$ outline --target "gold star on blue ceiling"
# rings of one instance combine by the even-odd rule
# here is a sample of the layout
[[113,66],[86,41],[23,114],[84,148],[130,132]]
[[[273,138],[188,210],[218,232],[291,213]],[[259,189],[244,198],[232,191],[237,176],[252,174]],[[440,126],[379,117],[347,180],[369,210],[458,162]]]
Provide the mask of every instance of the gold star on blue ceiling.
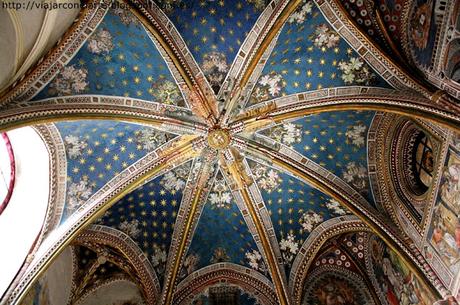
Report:
[[250,105],[285,95],[331,87],[354,85],[389,87],[387,83],[371,69],[359,55],[330,26],[313,1],[304,1],[299,7],[288,19],[284,26],[273,50],[252,93],[249,103]]
[[38,100],[51,97],[81,94],[94,94],[131,97],[180,106],[186,106],[181,93],[163,58],[136,17],[127,9],[115,9],[111,8],[95,31],[75,56],[45,88],[34,100]]

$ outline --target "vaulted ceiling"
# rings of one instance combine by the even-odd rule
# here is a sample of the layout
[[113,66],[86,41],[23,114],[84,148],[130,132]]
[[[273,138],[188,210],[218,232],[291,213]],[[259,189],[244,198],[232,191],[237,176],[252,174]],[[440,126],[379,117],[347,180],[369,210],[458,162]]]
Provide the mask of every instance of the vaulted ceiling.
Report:
[[[459,128],[460,119],[457,104],[447,96],[406,67],[429,66],[434,55],[430,52],[436,25],[430,24],[426,46],[411,53],[394,46],[418,46],[418,40],[407,43],[409,15],[427,3],[396,1],[281,1],[251,0],[239,1],[169,0],[144,3],[138,0],[108,6],[91,4],[84,8],[67,34],[68,39],[55,47],[46,59],[0,97],[4,110],[0,123],[4,129],[42,123],[36,130],[50,135],[54,155],[61,155],[62,186],[58,190],[66,200],[57,214],[56,232],[47,232],[49,243],[42,250],[44,261],[71,242],[74,271],[70,304],[92,304],[88,296],[102,288],[116,291],[115,280],[126,284],[134,305],[141,297],[146,304],[214,304],[221,294],[234,295],[240,304],[325,304],[332,290],[341,291],[342,304],[398,304],[403,301],[402,288],[417,292],[420,304],[446,297],[449,287],[431,268],[423,268],[426,259],[416,243],[376,196],[375,182],[368,177],[377,170],[369,157],[381,110],[427,121],[421,125]],[[381,267],[381,263],[400,275],[390,283],[393,291],[378,281],[393,280]],[[239,287],[224,291],[214,287],[220,280]],[[119,247],[125,240],[136,259]]]

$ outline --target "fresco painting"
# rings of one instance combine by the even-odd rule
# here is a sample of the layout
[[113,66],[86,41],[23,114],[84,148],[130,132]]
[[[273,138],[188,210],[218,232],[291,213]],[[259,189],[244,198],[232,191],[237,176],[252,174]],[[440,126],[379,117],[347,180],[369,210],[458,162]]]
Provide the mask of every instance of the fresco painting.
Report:
[[409,34],[413,47],[413,51],[415,56],[415,60],[420,64],[427,67],[431,66],[431,61],[435,44],[435,37],[438,30],[435,20],[436,15],[435,12],[435,0],[417,0],[409,21]]
[[388,248],[384,242],[376,237],[372,237],[370,243],[372,263],[375,275],[377,287],[382,298],[389,305],[431,305],[435,302],[435,298],[424,284],[419,281],[414,274],[402,260],[398,254]]
[[451,151],[447,155],[445,166],[442,175],[435,208],[434,208],[429,235],[429,240],[445,264],[453,274],[457,274],[460,269],[460,221],[458,215],[460,215],[460,156]]

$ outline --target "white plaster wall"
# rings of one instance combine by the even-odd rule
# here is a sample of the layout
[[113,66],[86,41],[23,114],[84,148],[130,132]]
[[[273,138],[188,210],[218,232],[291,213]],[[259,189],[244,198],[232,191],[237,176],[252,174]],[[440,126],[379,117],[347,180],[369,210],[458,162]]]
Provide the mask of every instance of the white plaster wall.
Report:
[[0,259],[0,295],[2,295],[9,285],[24,262],[41,230],[47,210],[49,193],[49,156],[45,145],[39,135],[31,127],[26,127],[7,132],[14,152],[16,167],[16,178],[12,196],[8,205],[0,216]]

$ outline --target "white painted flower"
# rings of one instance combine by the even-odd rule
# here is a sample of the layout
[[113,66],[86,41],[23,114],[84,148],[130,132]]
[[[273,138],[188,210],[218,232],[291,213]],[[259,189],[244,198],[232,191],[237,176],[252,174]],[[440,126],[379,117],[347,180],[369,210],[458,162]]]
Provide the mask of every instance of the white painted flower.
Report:
[[365,138],[366,126],[362,124],[358,125],[352,126],[350,129],[349,127],[345,133],[345,134],[348,140],[350,140],[352,144],[357,146],[358,147],[363,147],[365,143]]
[[166,251],[162,248],[156,245],[154,245],[153,250],[153,254],[151,257],[151,262],[157,273],[161,275],[164,274],[165,269],[167,260],[167,255]]
[[296,254],[297,254],[299,249],[299,245],[297,241],[295,241],[295,238],[293,234],[288,234],[286,238],[283,238],[280,242],[280,248],[284,263],[288,265],[290,265],[294,259]]
[[89,184],[87,179],[83,179],[78,182],[71,182],[68,187],[67,194],[67,203],[66,208],[69,212],[69,214],[74,212],[92,195],[92,188]]
[[342,72],[341,77],[345,84],[369,85],[375,82],[376,78],[376,75],[370,71],[369,67],[359,58],[353,56],[348,62],[342,61],[338,62],[338,67]]
[[109,31],[105,29],[99,29],[88,39],[88,43],[87,48],[90,53],[95,54],[107,53],[114,49],[113,41],[113,39]]
[[118,228],[129,236],[134,239],[138,237],[141,233],[141,229],[139,227],[140,224],[138,220],[136,219],[134,219],[130,221],[124,220],[126,221],[121,222]]
[[260,11],[264,9],[266,6],[266,0],[247,0],[247,2],[253,4],[256,10]]
[[327,25],[325,24],[321,24],[316,27],[315,34],[314,45],[319,48],[332,48],[338,46],[340,39],[339,35]]
[[266,274],[268,270],[262,257],[262,256],[259,251],[255,250],[251,250],[253,251],[246,251],[245,256],[248,261],[249,266],[253,269],[261,272],[265,274]]
[[192,253],[187,255],[184,261],[184,263],[181,269],[180,276],[182,278],[184,278],[195,271],[197,268],[198,263],[200,259],[199,255],[194,253]]
[[225,54],[221,52],[212,51],[203,55],[203,59],[202,64],[203,72],[206,76],[214,90],[217,91],[221,86],[229,68]]
[[174,105],[176,106],[183,102],[182,96],[177,85],[173,82],[164,78],[163,80],[158,80],[153,83],[150,91],[154,98],[156,102],[170,105]]
[[83,154],[84,149],[86,149],[88,145],[87,142],[74,135],[69,135],[64,138],[64,140],[66,149],[68,154],[71,159],[75,159]]
[[300,217],[299,222],[303,229],[304,230],[308,232],[311,232],[316,226],[322,222],[323,222],[323,216],[322,216],[311,210],[302,214],[301,219]]
[[346,169],[343,173],[343,178],[346,182],[351,184],[354,188],[361,192],[363,192],[367,191],[368,181],[368,176],[366,167],[365,167],[361,164],[356,164],[356,162],[352,161],[346,165]]
[[280,180],[278,172],[261,164],[254,164],[251,168],[252,171],[255,179],[259,187],[267,191],[267,192],[271,192],[272,191],[278,187],[280,183]]
[[145,128],[140,130],[140,131],[136,133],[136,140],[139,145],[141,145],[144,150],[152,150],[158,147],[167,142],[168,139],[166,134],[165,133],[152,128]]
[[83,92],[88,87],[89,83],[86,81],[88,72],[85,68],[77,68],[73,65],[70,66],[65,66],[60,72],[53,80],[50,84],[50,88],[49,90],[50,94],[65,95],[69,95]]
[[112,14],[116,15],[120,18],[121,22],[125,25],[135,24],[136,26],[138,23],[138,21],[134,14],[132,14],[130,10],[123,8],[117,7],[111,9]]
[[161,181],[161,183],[166,190],[171,191],[178,191],[182,190],[185,186],[188,175],[190,171],[190,164],[187,163],[179,166],[168,172],[164,175]]
[[263,86],[268,86],[268,90],[270,94],[272,97],[276,97],[280,92],[282,88],[281,86],[282,76],[279,74],[267,74],[263,76],[262,76],[260,80],[259,79],[259,84]]
[[261,76],[259,80],[251,95],[251,103],[253,104],[275,98],[280,96],[284,87],[285,87],[285,83],[281,75],[273,72]]
[[333,199],[329,199],[326,203],[326,207],[335,214],[338,215],[342,216],[347,214],[347,211],[344,209],[342,207],[337,201]]
[[270,129],[269,136],[277,141],[289,146],[296,143],[300,143],[302,139],[302,125],[295,124],[291,123],[287,123],[278,125]]
[[230,209],[231,207],[231,201],[232,199],[230,190],[221,174],[219,172],[219,174],[216,178],[209,197],[209,200],[211,204],[211,208],[219,208]]
[[292,13],[288,19],[289,24],[290,23],[295,23],[302,24],[306,19],[307,14],[311,14],[312,12],[313,5],[312,1],[304,1],[304,4],[298,9],[293,13]]

